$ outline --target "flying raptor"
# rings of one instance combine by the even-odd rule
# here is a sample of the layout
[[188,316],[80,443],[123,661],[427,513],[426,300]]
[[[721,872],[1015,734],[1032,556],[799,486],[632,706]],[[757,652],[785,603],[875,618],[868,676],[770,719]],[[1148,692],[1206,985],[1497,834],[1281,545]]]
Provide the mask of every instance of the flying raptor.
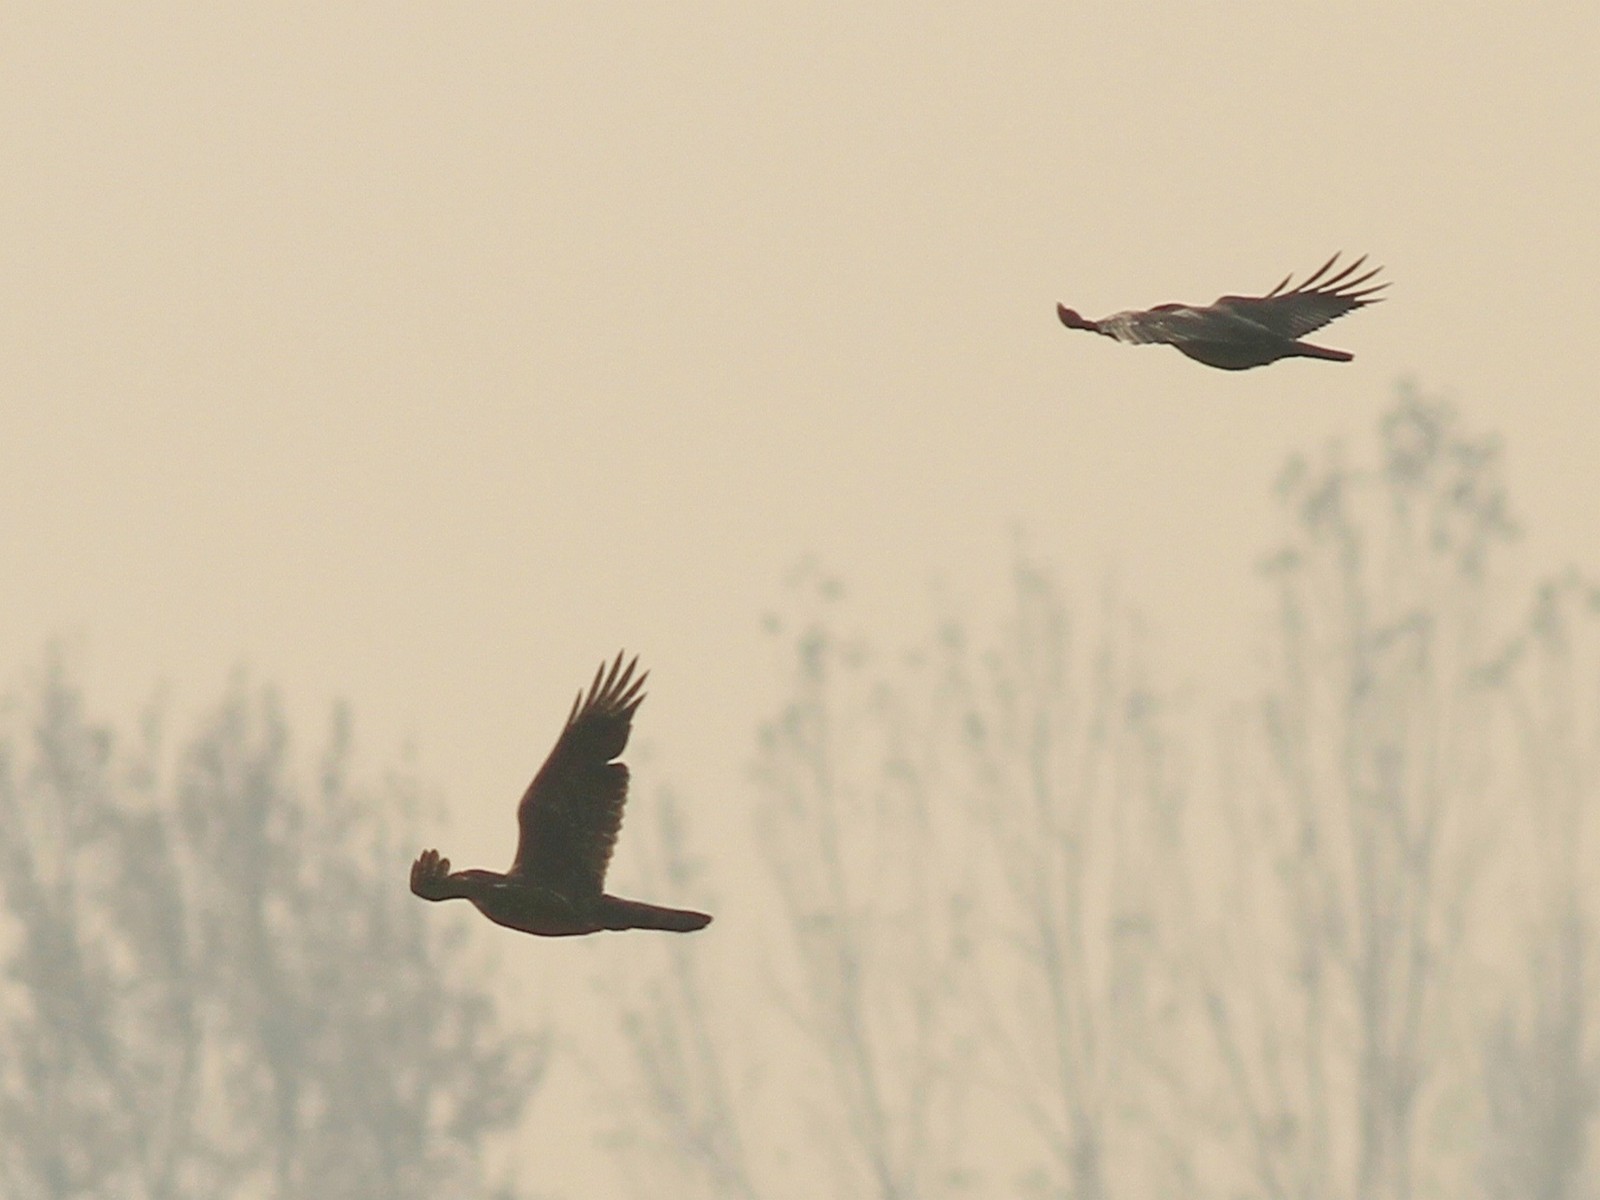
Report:
[[1354,356],[1348,352],[1315,345],[1299,339],[1349,312],[1381,300],[1375,294],[1389,285],[1385,282],[1370,284],[1383,268],[1378,267],[1356,276],[1367,256],[1330,275],[1338,260],[1337,254],[1304,281],[1290,289],[1290,276],[1262,297],[1224,295],[1207,307],[1166,303],[1147,310],[1124,311],[1093,321],[1058,303],[1059,320],[1068,328],[1090,331],[1130,344],[1169,344],[1196,361],[1224,370],[1244,370],[1294,356],[1348,363]]
[[617,760],[627,745],[634,713],[644,698],[642,688],[648,673],[634,677],[637,657],[624,668],[621,653],[608,668],[603,662],[586,696],[581,689],[557,742],[518,805],[519,841],[511,869],[503,874],[478,868],[452,872],[449,861],[433,849],[423,851],[411,868],[410,887],[414,894],[429,901],[468,898],[491,922],[540,936],[572,936],[608,930],[649,929],[688,932],[704,928],[712,919],[709,914],[654,905],[605,893],[604,879],[621,824],[629,780],[628,768]]

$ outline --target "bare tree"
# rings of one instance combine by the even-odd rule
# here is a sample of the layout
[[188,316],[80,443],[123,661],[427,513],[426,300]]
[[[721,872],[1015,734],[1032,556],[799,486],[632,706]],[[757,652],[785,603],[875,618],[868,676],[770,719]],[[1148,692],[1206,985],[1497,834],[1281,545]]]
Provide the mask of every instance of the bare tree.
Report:
[[970,1044],[958,982],[971,958],[968,873],[971,856],[958,805],[938,804],[939,779],[945,767],[940,709],[950,703],[949,694],[921,672],[912,671],[895,686],[870,665],[866,648],[837,631],[831,611],[841,590],[820,572],[806,572],[798,579],[803,610],[798,617],[798,652],[791,698],[762,732],[757,777],[763,792],[757,832],[784,920],[789,953],[778,984],[779,1002],[807,1043],[824,1088],[806,1115],[818,1131],[809,1153],[834,1171],[837,1193],[896,1200],[952,1194],[965,1182],[964,1107],[970,1095]]
[[1595,1183],[1585,1176],[1590,1130],[1600,1095],[1600,1061],[1595,1054],[1596,1014],[1589,978],[1594,966],[1595,874],[1591,866],[1595,804],[1600,798],[1600,589],[1570,574],[1541,588],[1526,627],[1501,664],[1521,759],[1514,809],[1527,820],[1527,844],[1514,862],[1517,886],[1506,890],[1528,898],[1513,925],[1514,963],[1524,959],[1526,969],[1511,973],[1503,1002],[1484,1038],[1484,1092],[1488,1131],[1482,1158],[1482,1188],[1494,1200],[1579,1200],[1596,1195]]
[[1437,1144],[1449,1135],[1422,1119],[1426,1107],[1461,1081],[1441,1079],[1436,1068],[1468,1046],[1471,1012],[1462,1001],[1470,888],[1485,847],[1478,819],[1486,786],[1491,695],[1480,671],[1488,657],[1493,551],[1511,535],[1493,442],[1464,436],[1449,409],[1408,392],[1382,422],[1377,466],[1291,464],[1279,490],[1292,524],[1288,541],[1267,567],[1278,605],[1270,656],[1273,680],[1259,704],[1228,728],[1227,792],[1234,846],[1226,913],[1202,978],[1202,999],[1240,1125],[1239,1140],[1253,1185],[1269,1197],[1406,1200],[1423,1187],[1456,1186],[1465,1145]]
[[[1600,766],[1600,599],[1573,580],[1547,590],[1509,653],[1499,621],[1516,588],[1502,552],[1513,539],[1495,442],[1467,433],[1449,407],[1406,392],[1380,422],[1376,460],[1294,461],[1280,482],[1287,534],[1263,567],[1271,599],[1259,696],[1222,714],[1214,781],[1190,766],[1187,704],[1158,682],[1140,623],[1117,603],[1081,623],[1044,568],[1019,561],[1009,611],[992,634],[951,618],[889,655],[844,632],[840,587],[812,567],[799,574],[792,611],[773,625],[793,659],[781,706],[760,736],[758,840],[777,912],[760,947],[745,947],[730,1009],[779,1012],[803,1037],[733,1043],[707,1003],[703,958],[680,958],[626,1018],[654,1145],[690,1164],[704,1196],[784,1195],[777,1156],[804,1161],[809,1190],[903,1200],[997,1187],[1077,1200],[1170,1195],[1328,1200],[1401,1200],[1440,1195],[1586,1200],[1596,1194],[1588,1139],[1596,1108],[1591,822]],[[761,1069],[782,1077],[758,1116],[746,1086]]]
[[1173,701],[1152,683],[1138,619],[1109,598],[1098,623],[1077,622],[1048,572],[1020,557],[1013,574],[1014,607],[991,646],[971,661],[951,660],[962,703],[974,827],[991,836],[996,900],[987,906],[987,920],[1006,936],[993,938],[971,985],[980,992],[985,1046],[996,1061],[998,1091],[1030,1124],[1046,1152],[1038,1190],[1077,1200],[1191,1190],[1193,1165],[1187,1130],[1189,1100],[1177,1051],[1185,1035],[1178,1003],[1178,912],[1187,902],[1181,838],[1187,779],[1183,753],[1166,710]]
[[[232,1195],[432,1196],[440,1187],[481,1189],[483,1137],[516,1121],[541,1071],[541,1044],[498,1028],[491,1003],[463,966],[461,935],[422,921],[404,889],[406,852],[377,805],[348,784],[348,720],[338,715],[311,800],[294,776],[283,719],[270,693],[252,694],[238,683],[183,755],[175,787],[163,785],[153,733],[131,759],[119,761],[111,731],[88,722],[77,691],[54,663],[37,691],[33,754],[25,760],[11,740],[0,746],[0,815],[9,830],[0,864],[9,988],[0,1072],[0,1158],[8,1195],[170,1197]],[[410,785],[397,777],[377,798],[405,807]]]
[[21,1198],[102,1195],[177,1195],[184,1169],[215,1178],[225,1170],[223,1150],[200,1121],[202,1080],[192,963],[181,922],[171,919],[178,882],[168,831],[148,809],[150,740],[142,747],[147,764],[123,777],[113,760],[110,732],[90,725],[54,657],[39,686],[29,754],[9,740],[0,745],[0,878],[5,903],[6,983],[0,1062],[0,1176],[5,1194]]
[[[763,728],[757,778],[763,796],[756,832],[770,887],[771,927],[781,935],[743,953],[731,1010],[780,1013],[790,1028],[765,1027],[737,1045],[707,1002],[702,955],[681,955],[623,1019],[634,1053],[641,1136],[691,1166],[705,1195],[740,1198],[782,1192],[785,1181],[769,1164],[781,1156],[806,1164],[805,1189],[826,1170],[841,1194],[899,1198],[959,1194],[992,1179],[1054,1195],[1101,1197],[1184,1180],[1189,1156],[1180,1132],[1185,1092],[1162,1055],[1182,1034],[1175,979],[1160,963],[1167,910],[1181,898],[1179,874],[1165,868],[1177,850],[1183,768],[1156,691],[1148,683],[1132,618],[1079,645],[1063,598],[1042,569],[1018,560],[1014,609],[995,638],[974,639],[949,617],[899,655],[877,658],[841,629],[841,589],[813,566],[796,572],[791,610],[771,624],[793,646],[793,673],[779,715]],[[747,1081],[759,1074],[782,1079],[766,1090],[785,1098],[778,1111],[760,1112]]]
[[[708,986],[706,960],[710,946],[674,939],[659,948],[666,960],[657,972],[611,980],[610,991],[628,997],[621,1003],[621,1024],[631,1059],[626,1081],[612,1088],[608,1099],[616,1119],[610,1134],[641,1195],[702,1195],[720,1200],[756,1200],[772,1186],[770,1166],[763,1168],[752,1145],[758,1114],[760,1068],[750,1062],[747,993],[739,989],[730,1004],[715,977]],[[646,881],[672,889],[694,891],[700,884],[701,865],[689,855],[681,810],[672,792],[663,789],[646,826],[636,831],[633,844],[643,858]],[[662,1168],[673,1171],[675,1187],[662,1187]],[[748,965],[737,972],[736,983],[750,980]]]

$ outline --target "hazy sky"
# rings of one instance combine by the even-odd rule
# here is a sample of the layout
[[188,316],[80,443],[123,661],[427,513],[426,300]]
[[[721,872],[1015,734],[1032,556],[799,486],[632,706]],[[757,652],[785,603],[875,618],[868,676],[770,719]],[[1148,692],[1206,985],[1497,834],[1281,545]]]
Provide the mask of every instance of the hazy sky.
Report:
[[[1454,399],[1475,428],[1503,433],[1530,563],[1599,565],[1600,372],[1590,330],[1600,305],[1600,10],[1593,5],[1185,4],[1043,5],[353,4],[165,5],[11,3],[0,21],[0,662],[9,687],[60,634],[103,710],[121,718],[166,680],[179,714],[212,701],[237,662],[282,685],[301,731],[347,696],[369,762],[412,737],[455,822],[438,839],[456,859],[499,866],[510,854],[511,806],[593,665],[622,646],[641,651],[655,674],[638,729],[655,778],[675,783],[702,832],[742,825],[752,728],[779,686],[760,622],[797,558],[815,552],[860,594],[860,621],[892,642],[922,620],[929,578],[980,614],[999,592],[1014,525],[1088,599],[1111,570],[1162,632],[1172,670],[1211,680],[1240,665],[1256,585],[1248,571],[1274,529],[1268,487],[1288,451],[1367,436],[1402,376]],[[1394,281],[1389,302],[1338,322],[1321,340],[1356,353],[1353,365],[1290,362],[1240,375],[1062,330],[1057,299],[1089,313],[1266,288],[1340,250],[1370,253]]]

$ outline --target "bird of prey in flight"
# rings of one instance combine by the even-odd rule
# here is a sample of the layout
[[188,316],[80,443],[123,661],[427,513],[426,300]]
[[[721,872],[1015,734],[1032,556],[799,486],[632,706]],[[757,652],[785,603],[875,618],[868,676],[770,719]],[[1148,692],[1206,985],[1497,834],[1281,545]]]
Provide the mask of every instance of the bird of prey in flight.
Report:
[[647,673],[634,677],[637,657],[624,668],[621,653],[608,668],[603,662],[586,696],[581,689],[557,742],[518,805],[519,839],[514,861],[506,874],[476,868],[454,872],[436,850],[425,850],[411,867],[410,888],[418,896],[431,902],[464,897],[495,924],[542,936],[572,936],[608,930],[649,929],[688,932],[704,928],[712,919],[709,914],[654,905],[605,893],[604,878],[621,825],[629,780],[628,767],[616,761],[626,746]]
[[1381,300],[1375,294],[1389,285],[1385,282],[1370,284],[1382,267],[1354,275],[1366,260],[1365,255],[1330,276],[1338,260],[1338,254],[1293,289],[1288,276],[1268,294],[1255,297],[1224,295],[1207,307],[1166,303],[1147,310],[1124,311],[1093,321],[1058,303],[1059,320],[1068,328],[1090,331],[1130,344],[1169,344],[1196,361],[1224,370],[1242,370],[1297,356],[1347,363],[1354,357],[1349,352],[1315,345],[1299,339],[1349,312]]

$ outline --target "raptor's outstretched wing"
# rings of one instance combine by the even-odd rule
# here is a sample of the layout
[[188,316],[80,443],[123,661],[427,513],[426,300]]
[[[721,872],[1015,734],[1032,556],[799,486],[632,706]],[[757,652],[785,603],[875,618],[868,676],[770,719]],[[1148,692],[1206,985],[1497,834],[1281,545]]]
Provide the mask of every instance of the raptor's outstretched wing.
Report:
[[1385,282],[1364,286],[1379,274],[1381,267],[1355,275],[1367,259],[1364,255],[1332,275],[1328,275],[1339,259],[1337,254],[1299,285],[1289,289],[1291,275],[1263,297],[1222,296],[1208,311],[1234,314],[1258,325],[1285,339],[1297,339],[1356,309],[1378,301],[1377,293],[1389,285]]
[[629,778],[627,766],[615,761],[626,747],[635,711],[644,697],[641,689],[649,672],[634,676],[637,657],[624,667],[621,653],[611,665],[601,664],[586,698],[581,690],[559,739],[526,791],[518,807],[519,843],[511,874],[528,878],[572,898],[599,895],[622,821]]

